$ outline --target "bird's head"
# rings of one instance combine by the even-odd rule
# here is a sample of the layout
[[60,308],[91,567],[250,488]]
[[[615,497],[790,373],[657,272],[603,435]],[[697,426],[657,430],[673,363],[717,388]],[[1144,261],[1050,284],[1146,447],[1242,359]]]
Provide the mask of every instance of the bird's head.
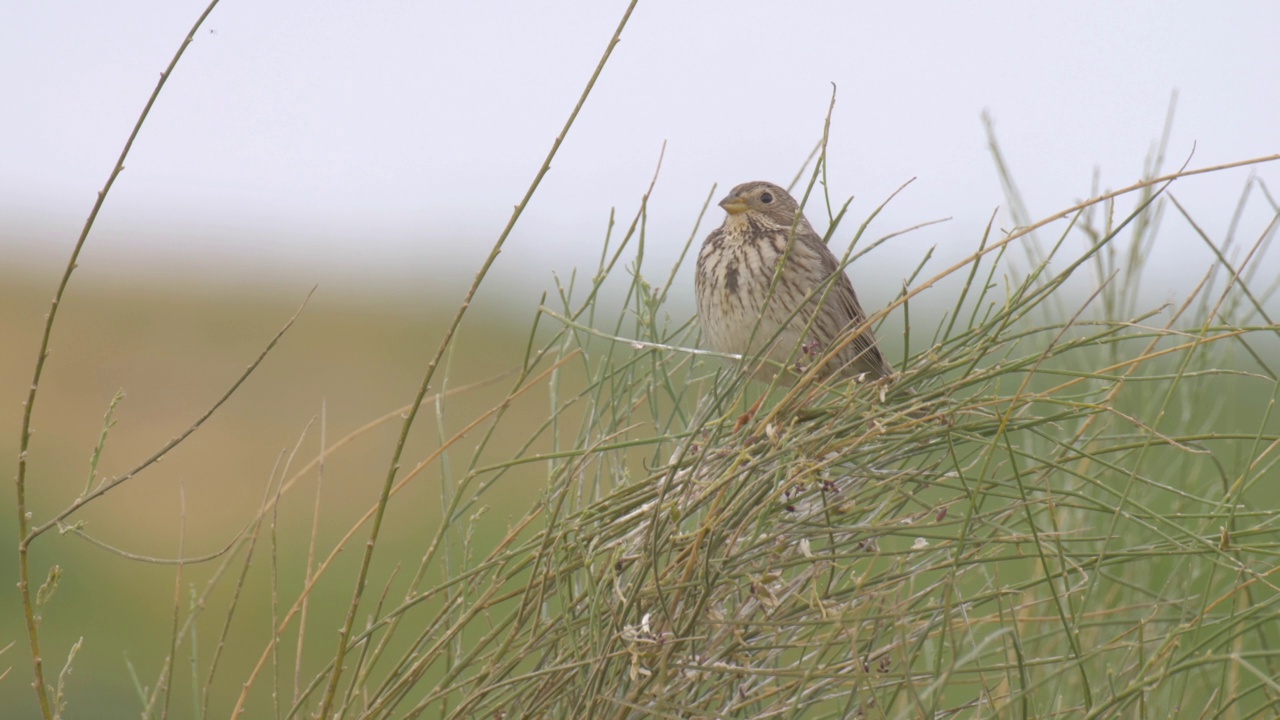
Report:
[[790,228],[799,209],[798,204],[786,190],[772,183],[760,181],[753,181],[736,186],[719,204],[729,215],[731,221],[737,218],[745,219],[749,217],[776,227]]

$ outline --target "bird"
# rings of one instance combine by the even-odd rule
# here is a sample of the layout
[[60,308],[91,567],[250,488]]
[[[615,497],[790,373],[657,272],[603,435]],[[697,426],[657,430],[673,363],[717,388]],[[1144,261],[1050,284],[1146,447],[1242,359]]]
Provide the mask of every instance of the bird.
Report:
[[765,381],[781,373],[789,383],[818,365],[814,372],[819,380],[855,378],[866,380],[891,377],[895,371],[880,350],[852,284],[831,251],[804,216],[799,204],[785,189],[773,183],[757,181],[737,185],[718,205],[727,212],[724,223],[705,238],[696,262],[695,287],[698,316],[705,340],[718,352],[744,356],[761,355],[769,360],[752,375]]

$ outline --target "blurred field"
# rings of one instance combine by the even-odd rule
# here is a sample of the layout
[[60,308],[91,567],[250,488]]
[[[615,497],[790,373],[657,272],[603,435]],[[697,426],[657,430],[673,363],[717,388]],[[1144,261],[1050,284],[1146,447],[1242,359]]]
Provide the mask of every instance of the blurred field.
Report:
[[[282,454],[301,444],[294,467],[314,458],[319,447],[323,406],[327,445],[410,401],[457,298],[430,300],[373,293],[360,297],[320,287],[289,333],[254,375],[198,432],[161,462],[73,517],[94,538],[133,554],[163,558],[200,556],[219,551],[254,517]],[[78,275],[61,310],[35,414],[28,501],[38,524],[69,504],[84,488],[105,412],[116,391],[124,391],[99,469],[100,478],[124,473],[189,426],[223,393],[302,303],[308,287],[272,293],[252,288],[156,284],[134,289],[81,281]],[[34,543],[34,572],[41,582],[52,561],[60,564],[65,576],[43,622],[48,671],[56,675],[72,642],[85,638],[69,683],[72,710],[93,708],[94,718],[138,717],[140,701],[131,687],[126,659],[136,664],[143,682],[153,684],[171,632],[175,567],[127,560],[74,537],[49,535]],[[0,280],[0,408],[0,453],[9,478],[13,477],[21,416],[45,314],[57,280],[56,271]],[[399,428],[398,416],[355,441],[325,466],[319,540],[325,549],[375,502]],[[479,310],[464,326],[443,378],[451,388],[492,379],[516,365],[526,343],[530,317],[504,318]],[[381,562],[416,565],[439,515],[439,474],[428,470],[393,503]],[[0,593],[0,645],[15,641],[0,666],[13,668],[0,684],[4,718],[36,714],[25,633],[16,592]],[[442,406],[442,425],[430,405],[419,418],[405,463],[411,465],[508,392],[510,377],[450,398]],[[280,506],[280,569],[282,582],[297,584],[304,564],[317,474],[312,471]],[[497,529],[546,486],[539,466],[530,465],[506,475],[501,492],[486,496]],[[527,440],[547,414],[547,395],[531,393],[515,403],[493,445],[499,448]],[[260,554],[236,622],[267,630],[270,593],[265,581],[266,554]],[[8,549],[16,541],[11,484],[0,521]],[[215,562],[184,568],[182,584],[200,588]],[[248,662],[262,651],[260,646],[227,648],[228,663]],[[0,566],[10,588],[17,576],[14,552],[0,553]],[[340,579],[341,591],[318,599],[339,609],[350,597]],[[463,463],[470,459],[470,436],[456,450]]]

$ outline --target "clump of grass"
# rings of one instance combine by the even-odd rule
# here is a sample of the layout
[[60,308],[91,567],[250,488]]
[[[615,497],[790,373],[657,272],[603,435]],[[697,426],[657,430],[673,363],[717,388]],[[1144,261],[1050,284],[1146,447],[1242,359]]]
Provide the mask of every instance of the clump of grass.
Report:
[[[358,718],[467,717],[1027,717],[1262,716],[1280,709],[1279,595],[1274,590],[1277,508],[1249,502],[1261,483],[1276,475],[1272,409],[1278,378],[1261,348],[1277,331],[1265,308],[1277,289],[1254,283],[1280,214],[1264,185],[1252,181],[1272,217],[1239,256],[1234,229],[1222,242],[1203,232],[1169,190],[1178,178],[1276,158],[1158,176],[1158,152],[1146,180],[1004,233],[988,225],[968,258],[935,272],[923,261],[901,296],[874,319],[901,312],[914,346],[893,382],[765,387],[747,382],[739,366],[698,350],[697,328],[668,298],[681,263],[650,278],[643,263],[648,194],[625,229],[612,222],[596,269],[564,280],[533,317],[522,359],[507,377],[507,396],[418,458],[403,455],[420,409],[448,417],[453,396],[471,390],[441,371],[476,292],[610,55],[607,49],[580,101],[445,333],[412,402],[346,438],[330,442],[321,419],[319,449],[304,465],[302,443],[281,457],[257,514],[222,554],[178,561],[167,655],[154,682],[137,681],[145,717],[164,717],[184,693],[192,718],[241,713]],[[310,539],[278,536],[277,509],[354,437],[387,422],[401,427],[376,504],[335,541],[321,541],[318,489]],[[33,593],[29,547],[53,529],[72,531],[76,511],[153,464],[194,431],[218,405],[133,472],[93,485],[50,519],[28,519],[24,497],[31,415],[54,314],[50,314],[24,421],[18,480],[20,582],[37,694],[46,719],[76,705],[65,667],[52,689],[44,669],[38,608],[53,599],[60,569]],[[1137,292],[1142,266],[1171,206],[1211,249],[1218,263],[1173,306],[1145,308]],[[439,473],[443,520],[411,570],[378,562],[390,505],[428,470]],[[503,524],[484,513],[512,468],[544,466],[546,489],[526,513]],[[514,403],[535,392],[548,398],[547,421],[523,443],[501,445],[495,440]],[[257,561],[270,574],[270,631],[235,623]],[[897,235],[868,240],[871,216],[851,235],[842,223],[848,204],[831,214],[831,240],[874,249]],[[943,316],[922,320],[912,301],[949,283],[958,289]],[[278,565],[279,547],[293,541],[309,548],[299,583]],[[204,587],[184,589],[182,568],[198,560],[216,564]],[[1227,385],[1266,401],[1231,411],[1220,400]],[[255,664],[230,667],[223,657],[232,646],[256,649]],[[825,190],[822,144],[806,195]],[[1028,249],[1029,269],[1013,274],[1005,253]],[[1066,284],[1087,269],[1097,282],[1082,295]],[[620,312],[600,302],[611,284],[624,289]],[[480,437],[469,457],[449,455],[467,434]],[[343,551],[361,556],[347,575],[337,568]],[[73,254],[57,294],[60,299],[76,262]],[[176,680],[184,652],[190,679]],[[763,393],[761,411],[740,416]],[[108,413],[95,463],[113,421]]]
[[[510,460],[549,463],[547,496],[511,534],[457,574],[456,609],[445,613],[437,636],[461,638],[450,657],[418,645],[388,672],[405,679],[367,708],[372,718],[404,715],[621,717],[922,716],[1128,717],[1180,708],[1204,715],[1274,711],[1280,702],[1273,567],[1275,508],[1250,506],[1245,495],[1274,470],[1275,434],[1265,432],[1269,410],[1227,426],[1221,413],[1196,411],[1197,400],[1232,382],[1274,398],[1277,378],[1263,358],[1247,371],[1232,356],[1276,329],[1262,310],[1268,298],[1252,296],[1238,266],[1230,283],[1206,300],[1207,277],[1175,306],[1116,315],[1111,309],[1141,307],[1130,285],[1113,281],[1144,257],[1129,254],[1117,268],[1109,247],[1130,232],[1130,247],[1150,247],[1159,224],[1151,221],[1172,178],[1153,179],[1064,213],[1071,221],[1025,277],[997,282],[1002,251],[1029,238],[1029,229],[979,240],[976,255],[921,285],[961,272],[964,289],[896,383],[914,394],[877,384],[791,387],[739,430],[738,413],[758,390],[718,362],[679,349],[697,344],[693,328],[667,318],[664,293],[634,273],[628,311],[604,330],[587,321],[595,286],[580,306],[565,287],[552,314],[568,330],[559,357],[579,352],[591,380],[580,393],[555,395],[553,409],[586,403],[572,446],[556,456]],[[1085,264],[1108,271],[1090,295],[1070,300],[1062,285]],[[1116,200],[1138,195],[1133,211],[1117,219]],[[1101,205],[1111,224],[1094,227],[1087,211]],[[1269,226],[1248,254],[1259,257],[1274,233]],[[1089,238],[1077,256],[1065,255],[1076,234]],[[1050,303],[1077,304],[1064,318]]]

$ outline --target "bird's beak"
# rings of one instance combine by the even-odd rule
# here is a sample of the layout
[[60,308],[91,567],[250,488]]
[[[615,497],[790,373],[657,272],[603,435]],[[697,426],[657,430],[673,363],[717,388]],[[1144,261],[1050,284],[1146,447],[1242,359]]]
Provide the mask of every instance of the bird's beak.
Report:
[[731,194],[720,201],[719,204],[725,211],[731,215],[735,215],[745,212],[748,208],[747,203],[739,197]]

